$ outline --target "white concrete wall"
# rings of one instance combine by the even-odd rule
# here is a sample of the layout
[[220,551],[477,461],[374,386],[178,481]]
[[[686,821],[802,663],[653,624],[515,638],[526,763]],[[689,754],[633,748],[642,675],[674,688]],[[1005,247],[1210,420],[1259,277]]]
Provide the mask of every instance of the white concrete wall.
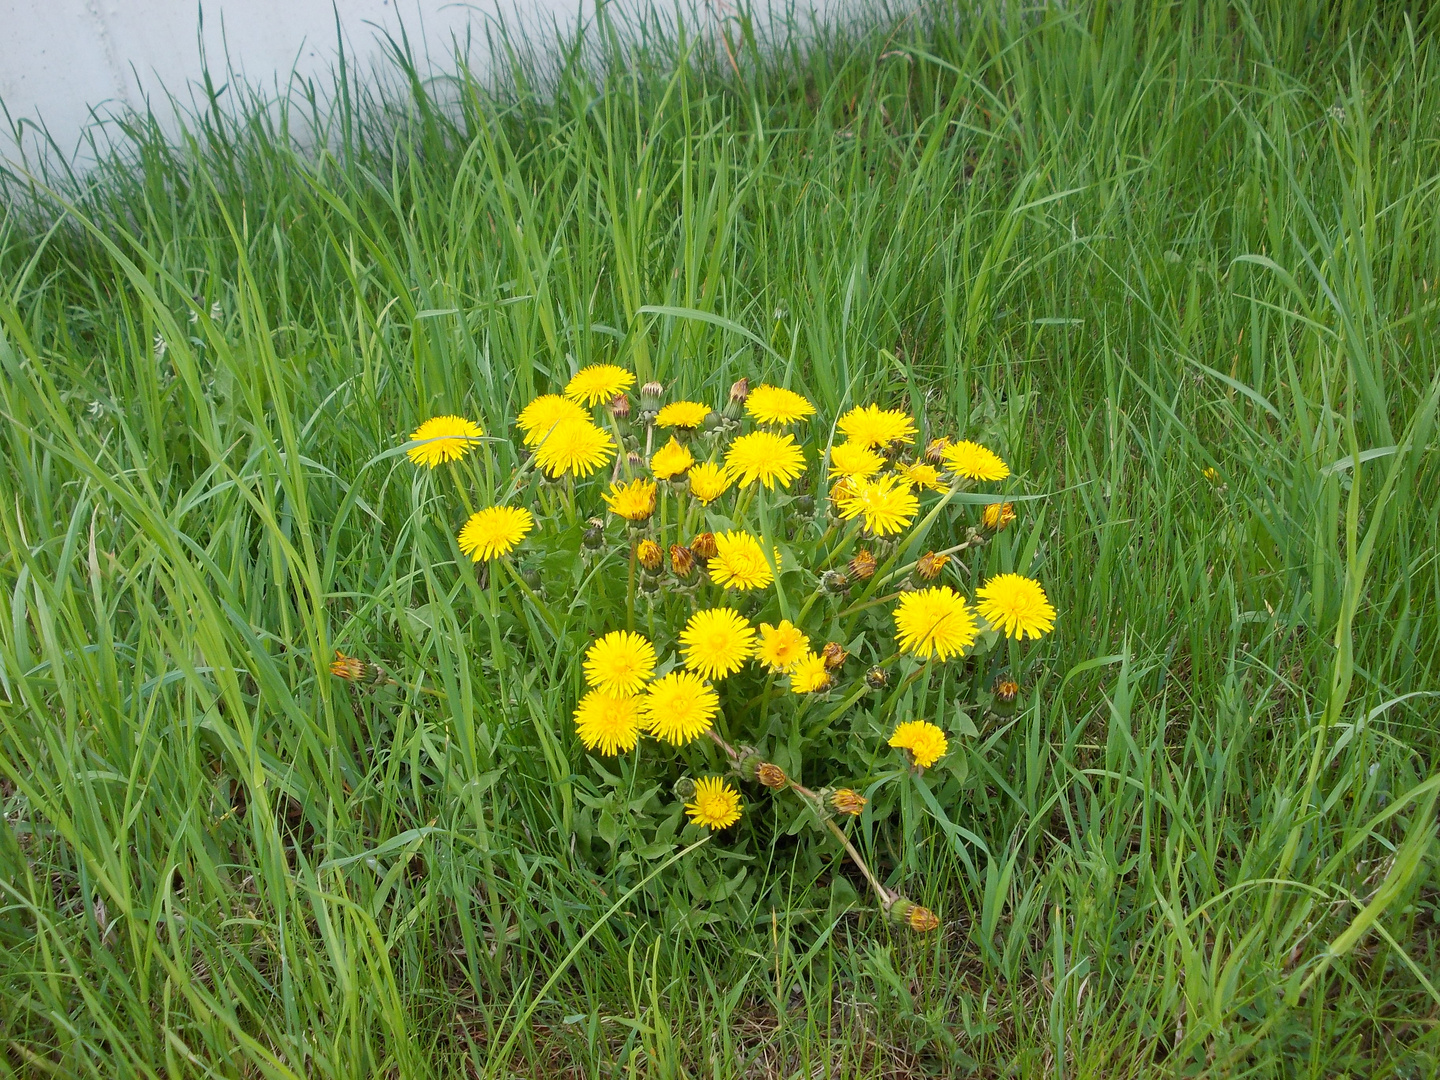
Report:
[[[424,47],[441,66],[452,57],[452,35],[463,36],[469,23],[479,37],[483,24],[497,12],[496,0],[471,5],[447,0],[255,0],[205,0],[203,6],[195,0],[0,0],[0,100],[12,120],[42,121],[66,158],[82,149],[81,134],[93,111],[102,115],[128,107],[143,111],[148,99],[166,120],[171,115],[164,89],[188,103],[191,83],[201,74],[201,45],[215,78],[224,78],[226,59],[251,83],[270,88],[294,70],[303,75],[326,76],[337,58],[337,13],[347,52],[364,72],[382,53],[381,31],[397,35],[402,21],[418,53]],[[555,18],[572,25],[584,3],[591,12],[593,0],[524,0],[519,19],[533,29]],[[0,131],[0,157],[15,159],[15,143],[9,132]],[[510,19],[516,18],[513,0],[504,0]],[[34,133],[25,136],[26,148],[35,146]]]

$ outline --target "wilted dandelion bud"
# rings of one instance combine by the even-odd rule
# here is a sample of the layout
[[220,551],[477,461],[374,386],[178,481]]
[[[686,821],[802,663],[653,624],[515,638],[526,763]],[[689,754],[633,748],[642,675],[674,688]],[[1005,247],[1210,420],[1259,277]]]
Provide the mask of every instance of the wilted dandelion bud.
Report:
[[663,563],[663,550],[656,542],[647,538],[640,541],[636,548],[637,559],[644,569],[653,573],[659,571]]
[[709,532],[704,532],[694,537],[689,546],[694,555],[705,561],[715,558],[718,552],[715,536]]
[[729,393],[729,401],[735,405],[743,405],[749,394],[749,379],[743,377],[733,383]]
[[651,410],[657,407],[663,397],[664,391],[663,384],[653,380],[644,383],[640,389],[642,409]]
[[824,573],[821,579],[822,587],[828,592],[834,594],[841,594],[848,590],[850,582],[846,574],[839,570],[832,569]]
[[822,656],[826,669],[833,671],[841,667],[849,655],[847,651],[840,643],[831,641],[826,644],[822,652]]
[[948,438],[941,437],[933,440],[926,445],[925,458],[932,464],[941,464],[944,460],[944,455],[951,442]]
[[627,465],[632,474],[644,468],[645,464],[645,456],[637,450],[631,450],[627,455]]
[[981,515],[983,527],[995,531],[1003,529],[1017,519],[1012,504],[1008,502],[987,504],[983,507]]
[[1001,715],[1010,715],[1015,711],[1021,688],[1018,683],[1007,674],[998,678],[992,688],[993,705],[995,712]]
[[920,577],[928,581],[932,581],[939,577],[949,562],[949,556],[941,553],[932,551],[925,554],[917,561],[916,570]]
[[850,561],[849,568],[851,575],[858,580],[868,580],[875,574],[878,564],[875,554],[870,549],[861,549]]
[[583,536],[583,543],[586,548],[593,550],[600,548],[604,543],[604,520],[599,518],[589,518]]
[[767,762],[760,762],[755,768],[755,779],[768,788],[780,790],[787,785],[788,779],[784,771],[777,765]]
[[833,812],[851,816],[858,816],[862,812],[868,801],[865,797],[849,788],[838,788],[827,793],[826,804]]
[[687,776],[683,776],[676,780],[672,788],[672,792],[677,799],[683,802],[688,802],[694,799],[696,792],[696,785],[693,779]]
[[865,673],[865,682],[870,689],[876,691],[882,691],[888,686],[889,680],[888,672],[881,666],[873,666]]
[[693,573],[696,561],[694,553],[688,548],[678,544],[672,544],[669,549],[672,570],[678,578],[687,578]]
[[890,904],[887,913],[891,921],[896,925],[906,926],[918,933],[926,933],[939,928],[940,920],[932,911],[903,897],[897,897]]
[[631,405],[627,395],[621,394],[614,397],[609,403],[608,407],[611,415],[620,420],[628,419],[631,414]]
[[350,681],[361,681],[366,677],[367,665],[358,658],[347,655],[336,649],[335,658],[331,663],[329,669],[333,676]]

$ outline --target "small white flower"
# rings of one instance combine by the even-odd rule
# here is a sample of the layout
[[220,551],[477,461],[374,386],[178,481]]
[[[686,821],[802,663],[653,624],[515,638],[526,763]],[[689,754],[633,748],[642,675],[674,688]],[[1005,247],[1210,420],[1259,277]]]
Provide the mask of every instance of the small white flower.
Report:
[[223,310],[219,301],[217,300],[212,303],[210,310],[210,318],[215,321],[221,320],[223,314]]
[[99,417],[104,412],[104,407],[101,402],[97,400],[93,400],[87,405],[86,412],[93,418]]
[[156,360],[163,359],[168,349],[168,343],[158,331],[155,336],[153,347]]

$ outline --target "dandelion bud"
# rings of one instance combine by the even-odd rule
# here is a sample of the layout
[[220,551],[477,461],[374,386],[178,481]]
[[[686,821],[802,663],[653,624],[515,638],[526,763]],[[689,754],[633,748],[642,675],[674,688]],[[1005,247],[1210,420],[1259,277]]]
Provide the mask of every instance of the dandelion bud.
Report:
[[664,385],[654,380],[644,383],[640,390],[642,401],[642,407],[648,409],[659,404],[664,394]]
[[542,580],[541,575],[535,568],[526,568],[521,575],[521,579],[532,592],[538,592],[542,586]]
[[1011,715],[1015,710],[1021,688],[1015,680],[1008,676],[1002,676],[997,679],[992,688],[993,708],[996,713],[1003,716]]
[[932,581],[939,577],[949,562],[949,556],[941,553],[932,551],[925,554],[917,561],[916,570],[920,577],[928,581]]
[[788,779],[783,770],[778,766],[768,762],[761,762],[756,766],[755,777],[762,785],[772,789],[781,789],[787,785]]
[[627,465],[632,474],[639,471],[645,467],[645,457],[637,450],[632,450],[627,455]]
[[888,672],[881,666],[873,666],[865,673],[865,682],[870,689],[876,691],[883,691],[888,686],[889,680]]
[[950,439],[941,437],[933,440],[926,446],[925,455],[926,459],[933,464],[941,464],[944,460],[944,454],[950,443]]
[[1218,484],[1220,481],[1220,475],[1217,469],[1213,467],[1206,467],[1202,474],[1204,478],[1212,484]]
[[672,544],[669,549],[672,570],[678,578],[688,578],[694,570],[696,559],[694,553],[688,548],[678,544]]
[[855,578],[861,580],[868,580],[875,574],[878,564],[875,554],[870,549],[861,549],[850,561],[849,568],[851,575]]
[[331,663],[329,670],[333,676],[350,681],[360,681],[366,677],[367,665],[356,657],[349,656],[336,649],[335,658]]
[[648,539],[642,539],[636,547],[636,557],[645,570],[656,573],[661,567],[663,562],[663,550],[655,541]]
[[593,550],[600,548],[604,543],[604,520],[599,518],[592,518],[587,521],[587,525],[583,535],[583,543],[586,548]]
[[718,549],[714,535],[709,532],[704,532],[694,537],[689,546],[694,555],[707,562],[718,554]]
[[729,400],[732,404],[739,405],[743,405],[749,394],[749,382],[748,378],[742,378],[733,383],[729,393]]
[[894,925],[906,926],[918,933],[926,933],[939,928],[940,920],[932,911],[903,897],[897,897],[890,903],[887,914]]
[[849,477],[842,477],[832,485],[829,494],[830,502],[838,507],[842,502],[854,496],[855,492],[854,486]]
[[686,775],[676,780],[672,788],[672,792],[677,799],[683,802],[689,802],[694,799],[696,792],[696,785],[694,780]]
[[828,670],[833,671],[841,667],[849,655],[846,649],[839,642],[828,642],[824,647],[822,654],[825,666]]
[[623,420],[628,419],[631,414],[631,405],[627,395],[621,394],[614,397],[609,403],[608,407],[612,416],[619,420]]
[[803,517],[809,517],[813,515],[815,511],[815,500],[813,496],[807,494],[799,496],[795,499],[793,504],[798,514]]
[[868,801],[865,797],[849,788],[838,788],[828,793],[826,800],[828,807],[836,813],[852,816],[858,816],[862,812]]
[[1015,520],[1016,516],[1012,504],[1008,502],[987,504],[983,507],[981,516],[984,527],[994,531],[999,531]]
[[824,573],[821,579],[822,587],[828,592],[834,594],[841,594],[849,589],[849,580],[844,572],[837,570],[829,570]]

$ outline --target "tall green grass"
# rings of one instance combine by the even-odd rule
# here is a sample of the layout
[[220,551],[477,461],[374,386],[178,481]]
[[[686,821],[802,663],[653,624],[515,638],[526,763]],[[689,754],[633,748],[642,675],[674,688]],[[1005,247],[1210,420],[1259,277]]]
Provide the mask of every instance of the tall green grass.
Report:
[[[226,89],[171,142],[153,118],[137,119],[85,177],[9,175],[0,238],[0,529],[0,772],[7,826],[0,830],[0,1073],[28,1076],[1151,1076],[1431,1076],[1440,1068],[1440,913],[1435,830],[1440,672],[1440,466],[1436,450],[1440,67],[1433,10],[1379,2],[1015,4],[986,0],[765,37],[749,17],[593,21],[584,34],[530,54],[495,36],[493,75],[431,79],[397,46],[398,93],[379,95],[342,68],[334,90],[276,105]],[[940,936],[895,938],[864,901],[845,902],[838,866],[803,867],[783,848],[710,863],[718,922],[696,905],[637,906],[617,884],[656,867],[607,863],[593,784],[568,719],[579,677],[571,651],[494,643],[454,563],[452,506],[395,451],[419,419],[453,410],[502,432],[527,399],[595,360],[616,360],[689,394],[718,398],[739,375],[786,377],[826,409],[868,399],[908,404],[937,422],[996,416],[1009,462],[1039,499],[1021,514],[1061,617],[1012,720],[984,719],[966,752],[975,798],[947,812],[985,844],[962,846],[931,821],[891,851],[877,829],[860,835],[886,874],[947,918]],[[360,693],[324,671],[335,648],[381,663],[400,685]]]

